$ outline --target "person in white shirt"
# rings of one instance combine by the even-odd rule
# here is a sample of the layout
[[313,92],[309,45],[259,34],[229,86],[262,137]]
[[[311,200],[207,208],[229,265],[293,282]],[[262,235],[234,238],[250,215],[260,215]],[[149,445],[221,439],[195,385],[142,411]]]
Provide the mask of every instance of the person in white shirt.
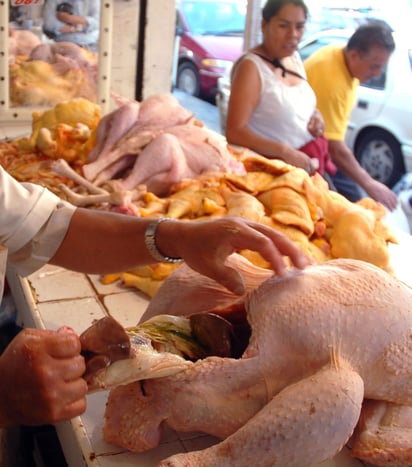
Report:
[[233,65],[231,80],[231,89],[226,126],[226,137],[229,143],[249,148],[269,158],[281,159],[288,163],[304,169],[311,173],[318,168],[318,163],[312,155],[300,149],[316,138],[322,136],[324,128],[322,117],[316,108],[316,96],[307,81],[303,64],[297,49],[304,32],[308,11],[303,0],[268,0],[262,10],[262,43],[251,49]]
[[[163,261],[178,261],[182,259],[193,269],[216,280],[235,293],[243,294],[245,289],[241,274],[225,265],[226,256],[243,249],[256,250],[266,259],[277,274],[283,274],[285,270],[284,256],[289,256],[295,267],[304,268],[309,260],[287,237],[266,226],[238,218],[224,218],[202,222],[190,222],[142,218],[95,210],[74,207],[39,185],[19,183],[0,167],[0,260],[0,297],[2,293],[6,265],[24,276],[49,263],[80,272],[100,274],[128,270],[140,265]],[[52,424],[78,416],[85,410],[87,385],[82,376],[85,370],[84,360],[80,353],[80,338],[68,328],[59,331],[23,329],[10,343],[0,357],[0,426]]]
[[43,14],[43,29],[46,34],[57,42],[65,41],[74,43],[83,47],[87,47],[93,51],[97,51],[97,45],[99,36],[100,20],[100,0],[47,0],[44,7]]

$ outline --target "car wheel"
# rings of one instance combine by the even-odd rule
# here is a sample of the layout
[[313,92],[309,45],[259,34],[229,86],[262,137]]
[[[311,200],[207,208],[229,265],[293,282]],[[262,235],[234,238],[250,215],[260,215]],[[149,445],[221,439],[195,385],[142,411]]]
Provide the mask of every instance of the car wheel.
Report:
[[380,129],[375,129],[366,132],[361,138],[356,147],[356,156],[361,166],[375,179],[391,187],[404,175],[405,171],[402,152],[399,142],[390,134]]
[[184,62],[178,66],[177,81],[177,88],[186,93],[194,96],[198,97],[200,93],[200,85],[198,72],[196,68],[192,63],[188,62]]

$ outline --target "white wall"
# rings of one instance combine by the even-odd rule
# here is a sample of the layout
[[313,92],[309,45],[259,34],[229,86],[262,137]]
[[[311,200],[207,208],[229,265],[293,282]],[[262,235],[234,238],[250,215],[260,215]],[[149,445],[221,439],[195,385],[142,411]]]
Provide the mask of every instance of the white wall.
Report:
[[146,21],[145,48],[144,53],[143,98],[147,98],[148,96],[171,91],[173,60],[175,37],[175,2],[170,0],[148,0]]
[[139,18],[141,10],[141,0],[114,0],[112,51],[112,60],[110,82],[111,90],[125,98],[135,99],[136,79],[139,72],[143,73],[142,88],[142,99],[154,94],[170,92],[173,62],[175,26],[175,2],[168,0],[149,0],[147,4],[144,39],[144,45],[142,69],[138,71],[137,64],[138,48],[143,46],[138,42],[139,32]]

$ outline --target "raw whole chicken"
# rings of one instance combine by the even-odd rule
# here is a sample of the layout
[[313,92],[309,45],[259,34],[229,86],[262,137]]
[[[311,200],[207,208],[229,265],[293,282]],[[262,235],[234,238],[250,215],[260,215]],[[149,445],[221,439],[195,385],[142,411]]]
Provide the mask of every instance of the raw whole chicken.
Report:
[[56,44],[43,44],[39,41],[30,51],[25,60],[19,59],[10,65],[10,96],[13,105],[25,105],[46,107],[55,106],[60,102],[79,97],[85,98],[92,102],[96,102],[97,84],[97,55],[75,44],[68,42],[63,42]]
[[31,50],[31,52],[28,58],[29,61],[43,61],[55,65],[56,68],[63,72],[73,69],[81,68],[90,72],[95,79],[97,79],[97,59],[96,54],[92,53],[78,45],[70,42],[58,42],[60,43],[46,44],[40,44]]
[[28,30],[17,30],[13,28],[11,24],[9,24],[9,35],[8,39],[9,49],[9,64],[15,63],[16,58],[23,56],[23,57],[28,56],[35,47],[41,44],[41,40],[37,35],[32,32]]
[[131,190],[144,183],[148,190],[158,195],[167,195],[171,186],[183,179],[192,178],[207,172],[224,172],[245,173],[244,166],[230,152],[225,141],[194,120],[192,114],[179,104],[176,98],[170,94],[153,95],[140,103],[131,101],[123,103],[117,110],[105,116],[100,123],[96,135],[96,146],[90,153],[87,164],[83,166],[83,173],[86,179],[100,185],[110,179],[121,176],[124,189]]
[[[241,358],[210,357],[198,360],[173,375],[119,386],[111,391],[106,409],[104,435],[106,441],[136,452],[153,448],[159,443],[162,425],[166,424],[178,431],[202,431],[223,439],[220,443],[200,451],[177,454],[161,462],[159,466],[212,467],[231,466],[242,467],[257,466],[305,467],[330,459],[349,441],[359,421],[353,452],[355,456],[379,466],[412,466],[412,290],[392,276],[369,263],[350,259],[337,259],[299,271],[293,269],[283,277],[270,277],[246,296],[245,305],[252,334],[248,345]],[[199,297],[206,301],[199,275]]]

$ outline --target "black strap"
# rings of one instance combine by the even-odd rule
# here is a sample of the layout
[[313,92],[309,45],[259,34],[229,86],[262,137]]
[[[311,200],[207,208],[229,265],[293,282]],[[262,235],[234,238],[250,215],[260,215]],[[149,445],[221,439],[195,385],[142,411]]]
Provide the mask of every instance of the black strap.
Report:
[[282,70],[282,77],[286,77],[286,74],[290,74],[299,78],[303,80],[307,79],[300,74],[293,70],[291,70],[287,68],[282,64],[278,58],[276,58],[272,60],[266,57],[255,52],[253,52],[253,53],[261,58],[266,61],[270,63],[276,68],[278,68]]

